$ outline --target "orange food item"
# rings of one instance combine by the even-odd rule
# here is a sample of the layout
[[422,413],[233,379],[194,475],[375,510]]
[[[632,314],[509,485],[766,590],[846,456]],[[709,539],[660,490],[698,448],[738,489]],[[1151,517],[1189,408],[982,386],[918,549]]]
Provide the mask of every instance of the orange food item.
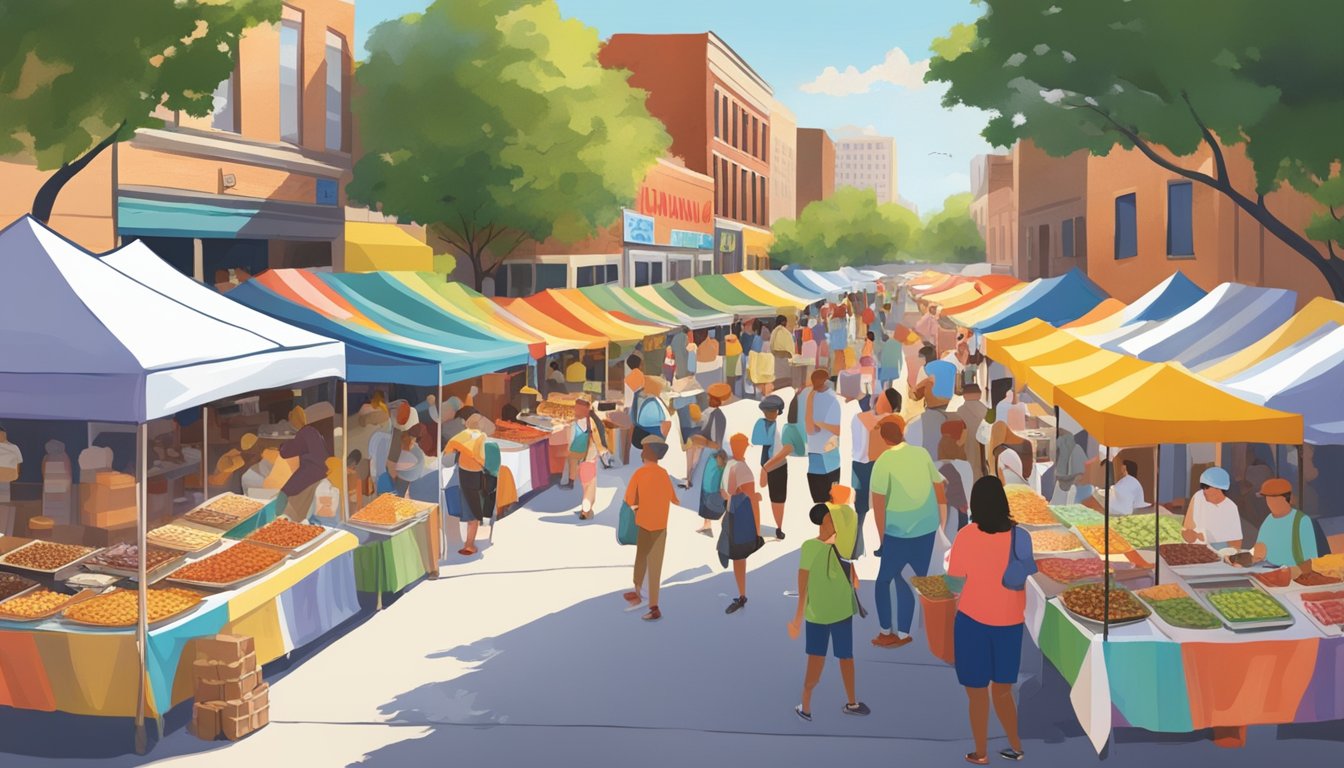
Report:
[[391,526],[415,516],[423,506],[411,500],[388,493],[385,493],[372,501],[358,512],[351,516],[351,520],[379,526]]
[[1045,498],[1028,487],[1019,485],[1010,485],[1005,490],[1012,519],[1019,524],[1036,526],[1043,525],[1057,525],[1057,520],[1051,512]]
[[172,573],[171,578],[181,580],[211,584],[229,584],[262,572],[274,565],[285,557],[283,553],[273,549],[246,542],[241,542],[233,546],[182,567]]
[[1030,532],[1034,552],[1072,552],[1082,550],[1082,544],[1072,532],[1044,530]]
[[[73,605],[65,609],[63,614],[66,618],[83,623],[112,627],[127,627],[135,624],[138,617],[138,591],[131,589],[117,589],[110,592]],[[200,593],[180,588],[149,588],[146,595],[146,602],[149,624],[169,618],[189,609],[204,599]]]
[[[1106,551],[1105,546],[1106,538],[1104,526],[1091,525],[1089,526],[1080,526],[1076,529],[1092,547],[1099,553]],[[1111,529],[1109,539],[1110,543],[1109,550],[1110,554],[1127,554],[1135,549],[1116,530]]]
[[247,541],[289,549],[296,549],[312,541],[324,533],[326,529],[322,526],[297,523],[282,517],[264,526],[245,537]]

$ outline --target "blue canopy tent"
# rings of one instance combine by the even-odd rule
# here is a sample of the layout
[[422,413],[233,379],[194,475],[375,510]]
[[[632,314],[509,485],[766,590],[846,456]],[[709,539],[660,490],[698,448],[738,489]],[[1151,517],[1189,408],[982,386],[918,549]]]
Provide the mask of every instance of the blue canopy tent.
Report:
[[975,323],[971,326],[979,335],[1011,327],[1035,318],[1057,327],[1076,320],[1089,312],[1106,298],[1106,294],[1079,270],[1075,268],[1058,277],[1042,279],[1020,292],[1015,300],[997,313]]
[[1101,346],[1152,362],[1178,362],[1190,368],[1205,365],[1235,352],[1268,334],[1290,318],[1295,309],[1296,293],[1290,290],[1253,287],[1235,283],[1224,283],[1184,310],[1132,336],[1105,342]]

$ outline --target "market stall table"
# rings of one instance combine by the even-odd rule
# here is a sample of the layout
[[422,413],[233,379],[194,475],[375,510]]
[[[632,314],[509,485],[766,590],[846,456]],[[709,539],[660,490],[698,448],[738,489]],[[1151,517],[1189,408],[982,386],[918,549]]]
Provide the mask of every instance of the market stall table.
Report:
[[442,548],[439,504],[427,504],[411,523],[389,530],[380,530],[372,526],[362,526],[356,521],[346,521],[346,529],[359,541],[353,560],[356,589],[361,592],[377,594],[378,608],[382,608],[382,595],[399,593],[422,578],[437,578]]

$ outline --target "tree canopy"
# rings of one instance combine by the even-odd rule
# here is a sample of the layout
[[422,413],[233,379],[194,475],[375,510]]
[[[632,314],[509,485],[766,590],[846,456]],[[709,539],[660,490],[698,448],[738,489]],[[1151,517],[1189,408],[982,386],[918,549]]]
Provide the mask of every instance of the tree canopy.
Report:
[[0,156],[17,156],[36,163],[41,170],[57,170],[37,194],[32,214],[45,223],[62,186],[107,146],[132,135],[136,129],[163,125],[153,114],[159,106],[200,117],[212,113],[214,89],[233,72],[239,40],[246,27],[279,20],[281,0],[41,0],[34,2],[0,2]]
[[822,270],[833,270],[846,265],[878,264],[892,261],[911,244],[919,229],[919,218],[911,211],[895,203],[879,205],[873,191],[842,186],[831,197],[808,204],[797,219],[781,219],[774,224],[774,240],[770,250],[772,263],[797,265]]
[[356,162],[349,197],[404,219],[426,224],[472,264],[476,285],[523,241],[554,237],[571,243],[610,225],[633,200],[644,173],[671,144],[665,128],[647,112],[644,92],[628,85],[628,71],[603,68],[598,61],[599,38],[595,30],[575,20],[562,18],[554,0],[438,0],[424,11],[378,25],[367,40],[368,59],[357,69],[354,102],[364,153]]
[[921,259],[931,262],[975,263],[984,261],[986,256],[984,240],[969,213],[972,196],[969,192],[946,197],[942,209],[928,218],[921,231],[916,252]]
[[[983,0],[984,13],[971,30],[962,25],[934,44],[935,55],[926,79],[950,83],[944,105],[967,105],[992,112],[983,136],[1000,147],[1028,137],[1051,155],[1062,156],[1081,149],[1101,156],[1116,148],[1134,148],[1165,169],[1219,191],[1319,269],[1338,297],[1344,297],[1344,262],[1333,255],[1334,244],[1344,245],[1338,221],[1318,220],[1309,233],[1335,240],[1324,255],[1306,236],[1285,224],[1265,204],[1264,196],[1288,182],[1325,202],[1341,198],[1336,182],[1344,146],[1344,51],[1337,34],[1344,26],[1344,3],[1247,0]],[[1255,172],[1253,183],[1239,183],[1229,173],[1223,148],[1242,144]],[[1213,160],[1208,169],[1188,157],[1203,148]]]

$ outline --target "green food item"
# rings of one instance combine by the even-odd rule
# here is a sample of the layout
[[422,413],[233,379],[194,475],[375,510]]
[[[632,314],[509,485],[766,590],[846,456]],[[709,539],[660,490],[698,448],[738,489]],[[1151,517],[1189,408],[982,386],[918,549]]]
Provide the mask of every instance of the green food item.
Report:
[[1167,623],[1176,627],[1194,629],[1211,629],[1221,626],[1221,622],[1192,598],[1183,597],[1153,602],[1152,606],[1155,612]]
[[1060,522],[1066,525],[1075,527],[1085,525],[1100,525],[1105,522],[1102,514],[1081,504],[1069,504],[1050,506],[1051,511]]
[[1248,622],[1287,618],[1289,615],[1279,603],[1267,595],[1255,589],[1230,589],[1209,593],[1209,600],[1225,618],[1233,622]]
[[[1112,519],[1112,525],[1133,547],[1141,549],[1151,549],[1155,547],[1154,536],[1154,521],[1151,515],[1139,514]],[[1181,522],[1173,517],[1160,516],[1157,523],[1160,528],[1160,543],[1165,544],[1183,543]]]

